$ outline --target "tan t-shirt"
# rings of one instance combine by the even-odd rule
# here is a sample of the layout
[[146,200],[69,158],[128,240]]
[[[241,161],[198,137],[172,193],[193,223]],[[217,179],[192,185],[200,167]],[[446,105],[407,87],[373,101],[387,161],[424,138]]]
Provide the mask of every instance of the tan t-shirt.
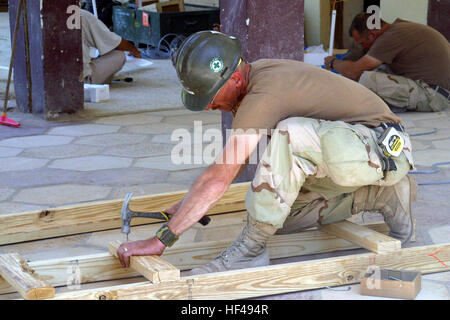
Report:
[[232,129],[266,129],[270,132],[280,121],[290,117],[305,117],[326,120],[340,120],[350,123],[359,123],[374,127],[379,126],[381,122],[401,123],[400,119],[392,113],[384,101],[374,93],[357,82],[318,67],[301,62],[292,60],[263,59],[252,63],[246,95],[241,102],[232,125]]
[[415,80],[422,80],[429,84],[438,85],[450,91],[450,44],[443,35],[436,30],[428,26],[399,19],[396,19],[387,29],[374,43],[367,54],[389,65],[394,74],[406,77]]
[[102,21],[98,19],[91,13],[85,10],[81,10],[82,32],[83,67],[83,76],[85,77],[91,75],[92,71],[89,65],[91,60],[90,53],[90,48],[96,48],[99,52],[100,56],[105,54],[115,49],[120,43],[122,38],[118,35],[110,31]]

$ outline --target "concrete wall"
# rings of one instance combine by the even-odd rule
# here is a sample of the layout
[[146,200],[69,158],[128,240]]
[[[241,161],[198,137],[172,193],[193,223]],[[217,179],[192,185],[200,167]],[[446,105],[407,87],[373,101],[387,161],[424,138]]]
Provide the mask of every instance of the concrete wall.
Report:
[[348,35],[348,30],[350,27],[351,23],[356,15],[360,13],[364,10],[363,1],[361,0],[348,0],[344,2],[343,23],[343,42],[344,48],[350,48],[353,40]]
[[[326,48],[328,46],[329,30],[329,21],[323,21],[328,19],[323,16],[327,2],[326,0],[305,0],[304,8],[305,32],[305,46],[309,46],[320,45],[322,42]],[[426,24],[428,11],[428,0],[381,0],[380,4],[381,8],[382,18],[388,22],[393,22],[397,17],[416,22]],[[345,0],[344,5],[343,29],[344,35],[344,47],[350,48],[351,40],[347,35],[347,31],[354,16],[358,13],[363,11],[363,0]],[[188,3],[214,6],[219,7],[219,0],[184,0]],[[323,7],[321,15],[321,6]]]
[[305,32],[305,46],[312,46],[321,44],[320,30],[321,26],[320,13],[320,0],[305,0],[304,8]]
[[428,4],[428,0],[381,0],[380,5],[381,9],[381,13],[382,19],[389,23],[393,22],[396,18],[400,18],[418,23],[427,24]]

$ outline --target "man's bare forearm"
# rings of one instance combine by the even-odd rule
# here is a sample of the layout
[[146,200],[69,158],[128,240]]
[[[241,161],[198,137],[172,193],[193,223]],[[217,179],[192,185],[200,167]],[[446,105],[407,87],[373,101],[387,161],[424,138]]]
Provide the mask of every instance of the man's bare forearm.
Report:
[[207,181],[203,182],[196,182],[184,199],[182,204],[176,214],[171,219],[168,225],[172,232],[173,232],[179,236],[201,219],[206,213],[223,195],[227,189],[228,186],[222,183],[213,181]]
[[224,172],[224,165],[213,165],[197,179],[185,197],[181,205],[175,214],[171,219],[168,225],[171,231],[178,235],[180,235],[200,220],[222,197],[230,185],[240,168],[234,172]]
[[120,43],[116,48],[116,50],[124,51],[128,51],[136,57],[140,57],[141,56],[138,49],[132,44],[128,41],[123,38],[122,39]]
[[359,72],[355,67],[355,62],[351,61],[344,61],[336,59],[333,62],[333,69],[337,71],[344,76],[353,80],[358,81],[360,77],[362,72]]
[[[229,138],[222,154],[218,156],[217,162],[212,165],[198,178],[185,197],[179,208],[168,224],[169,229],[178,236],[195,224],[198,221],[219,201],[237,175],[245,167],[251,153],[256,149],[261,136],[258,134],[251,134],[249,135],[244,134],[240,135],[235,135]],[[244,149],[239,148],[244,145]],[[240,152],[237,150],[245,150]]]

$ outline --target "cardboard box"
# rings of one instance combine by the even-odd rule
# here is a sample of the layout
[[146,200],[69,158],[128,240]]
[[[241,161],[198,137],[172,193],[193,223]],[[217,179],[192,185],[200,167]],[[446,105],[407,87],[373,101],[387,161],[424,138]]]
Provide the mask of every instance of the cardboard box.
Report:
[[324,65],[324,61],[325,59],[328,55],[328,53],[304,53],[304,62],[310,64],[317,66],[321,66]]
[[421,290],[421,275],[420,271],[393,270],[391,269],[376,269],[371,273],[366,273],[361,280],[361,294],[364,295],[405,299],[414,299]]
[[96,103],[110,99],[109,98],[109,85],[86,84],[85,84],[84,85],[84,101],[89,102],[94,102]]

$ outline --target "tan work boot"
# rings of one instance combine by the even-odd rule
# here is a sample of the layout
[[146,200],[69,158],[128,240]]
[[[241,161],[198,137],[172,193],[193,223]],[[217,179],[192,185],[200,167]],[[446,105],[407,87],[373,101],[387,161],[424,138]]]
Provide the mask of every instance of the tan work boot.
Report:
[[232,270],[255,267],[264,266],[269,265],[269,255],[268,250],[266,247],[266,241],[274,234],[277,229],[271,225],[259,222],[248,216],[246,225],[240,235],[235,241],[210,263],[200,267],[192,269],[189,273],[191,275]]
[[356,214],[362,211],[371,211],[375,210],[380,212],[383,216],[385,221],[390,229],[389,236],[393,237],[399,240],[404,244],[410,240],[414,230],[413,218],[411,210],[411,202],[417,199],[417,184],[414,177],[406,175],[398,183],[392,186],[385,187],[373,186],[369,186],[358,189],[354,194],[354,200],[352,213]]

